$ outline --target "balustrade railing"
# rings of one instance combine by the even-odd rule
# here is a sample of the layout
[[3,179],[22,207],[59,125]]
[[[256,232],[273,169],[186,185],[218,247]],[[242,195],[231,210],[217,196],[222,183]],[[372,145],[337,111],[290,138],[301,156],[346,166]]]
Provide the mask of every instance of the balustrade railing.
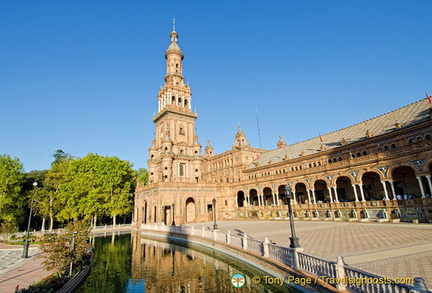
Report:
[[[376,275],[357,269],[348,266],[344,266],[344,268],[346,279],[346,286],[349,291],[356,292],[385,292],[404,293],[408,293],[412,292],[413,288],[406,284],[401,283],[408,283],[410,279],[408,278],[392,280],[392,279]],[[411,282],[411,285],[414,285],[414,282]]]
[[335,268],[336,262],[327,260],[317,257],[304,253],[299,252],[298,255],[299,262],[299,266],[304,270],[317,276],[326,276],[330,278],[337,278]]
[[269,257],[279,261],[287,265],[292,266],[293,262],[293,260],[291,252],[288,248],[279,246],[273,244],[269,244]]
[[[211,230],[203,228],[199,230],[193,227],[179,226],[167,226],[163,224],[141,224],[141,230],[155,231],[194,236],[233,246],[244,250],[256,253],[264,257],[280,262],[298,270],[306,272],[315,276],[319,279],[341,290],[347,290],[351,292],[387,292],[400,293],[429,292],[422,278],[415,278],[414,280],[409,278],[393,280],[389,278],[380,276],[351,267],[344,263],[342,257],[339,257],[337,262],[320,258],[300,251],[296,249],[278,246],[266,240],[262,241],[252,238],[245,234],[242,236],[236,235],[232,235],[230,231],[226,235],[216,230]],[[418,291],[413,288],[424,288],[426,289]]]

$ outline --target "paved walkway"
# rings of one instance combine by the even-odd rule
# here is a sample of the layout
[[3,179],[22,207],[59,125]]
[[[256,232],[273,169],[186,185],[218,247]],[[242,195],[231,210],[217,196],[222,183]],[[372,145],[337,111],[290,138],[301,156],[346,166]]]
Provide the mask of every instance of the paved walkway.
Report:
[[41,253],[37,246],[30,246],[29,251],[29,258],[25,259],[22,258],[23,248],[22,246],[8,245],[0,244],[0,293],[8,293],[15,292],[16,287],[23,288],[27,287],[32,284],[41,280],[52,273],[44,270],[42,263],[44,258],[38,257]]
[[[432,289],[432,224],[390,223],[370,223],[306,221],[296,221],[295,226],[297,235],[304,252],[330,260],[335,260],[338,255],[343,256],[346,263],[354,267],[382,276],[393,278],[408,278],[421,277],[425,279],[429,289]],[[220,231],[224,233],[230,231],[239,235],[246,233],[251,237],[261,240],[266,238],[282,246],[289,246],[290,229],[288,221],[226,221],[217,223]],[[200,224],[187,224],[196,228],[207,227],[212,229],[214,223],[204,223]]]

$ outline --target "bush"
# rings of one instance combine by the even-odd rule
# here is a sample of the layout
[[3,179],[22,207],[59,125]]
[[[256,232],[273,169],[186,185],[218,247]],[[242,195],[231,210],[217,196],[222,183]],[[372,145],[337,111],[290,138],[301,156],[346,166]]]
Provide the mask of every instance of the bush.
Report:
[[21,289],[17,288],[14,293],[30,293],[39,292],[43,293],[48,292],[56,292],[61,288],[68,282],[70,278],[68,277],[62,277],[54,275],[52,275],[36,283],[31,285],[27,288]]

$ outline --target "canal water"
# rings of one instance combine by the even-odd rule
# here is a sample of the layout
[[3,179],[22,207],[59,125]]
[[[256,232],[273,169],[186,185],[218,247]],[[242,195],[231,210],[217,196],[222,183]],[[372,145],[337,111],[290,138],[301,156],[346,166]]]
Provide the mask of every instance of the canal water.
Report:
[[164,292],[168,293],[193,292],[209,292],[213,293],[238,292],[297,292],[287,285],[281,286],[277,285],[253,284],[252,277],[260,276],[262,280],[265,273],[234,259],[226,257],[214,252],[193,250],[187,247],[175,245],[171,243],[155,241],[128,234],[124,235],[113,235],[93,238],[95,253],[94,261],[89,275],[80,287],[75,291],[80,293],[89,292],[117,293],[128,292]]

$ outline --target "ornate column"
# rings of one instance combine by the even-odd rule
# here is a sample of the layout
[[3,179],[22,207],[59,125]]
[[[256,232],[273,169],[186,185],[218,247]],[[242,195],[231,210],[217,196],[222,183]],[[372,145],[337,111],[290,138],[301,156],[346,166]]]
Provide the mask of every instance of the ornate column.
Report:
[[333,188],[335,195],[335,202],[338,203],[339,201],[337,191],[336,186],[331,187]]
[[265,200],[264,199],[264,195],[262,194],[261,196],[261,200],[262,206],[266,206]]
[[432,186],[431,175],[427,175],[425,176],[427,179],[428,185],[429,187],[429,189],[432,193]]
[[276,205],[276,200],[275,193],[272,193],[273,205]]
[[363,203],[364,202],[366,201],[364,197],[364,192],[362,188],[362,184],[358,184],[358,186],[359,186],[362,199]]
[[352,184],[352,185],[354,192],[355,198],[355,202],[356,202],[360,201],[358,200],[357,189],[355,184]]
[[315,191],[313,187],[311,190],[312,195],[313,203],[316,203],[316,199],[314,191]]
[[390,185],[392,192],[393,196],[393,200],[394,200],[398,199],[396,198],[396,194],[394,186],[394,181],[392,180],[387,181],[391,184]]
[[328,186],[328,188],[327,186],[330,198],[330,203],[333,203],[333,198],[332,194],[331,187]]
[[384,200],[389,200],[389,199],[386,186],[386,181],[381,181],[382,185],[383,185],[384,191],[385,197],[384,195]]
[[308,204],[312,203],[311,202],[311,199],[310,194],[308,189],[305,191],[307,191],[308,199]]
[[246,206],[249,207],[250,207],[250,195],[247,195],[246,198]]
[[421,192],[422,198],[426,198],[423,186],[421,179],[421,176],[417,176],[416,178],[417,178]]
[[261,206],[261,198],[259,194],[257,194],[258,200],[258,206]]

